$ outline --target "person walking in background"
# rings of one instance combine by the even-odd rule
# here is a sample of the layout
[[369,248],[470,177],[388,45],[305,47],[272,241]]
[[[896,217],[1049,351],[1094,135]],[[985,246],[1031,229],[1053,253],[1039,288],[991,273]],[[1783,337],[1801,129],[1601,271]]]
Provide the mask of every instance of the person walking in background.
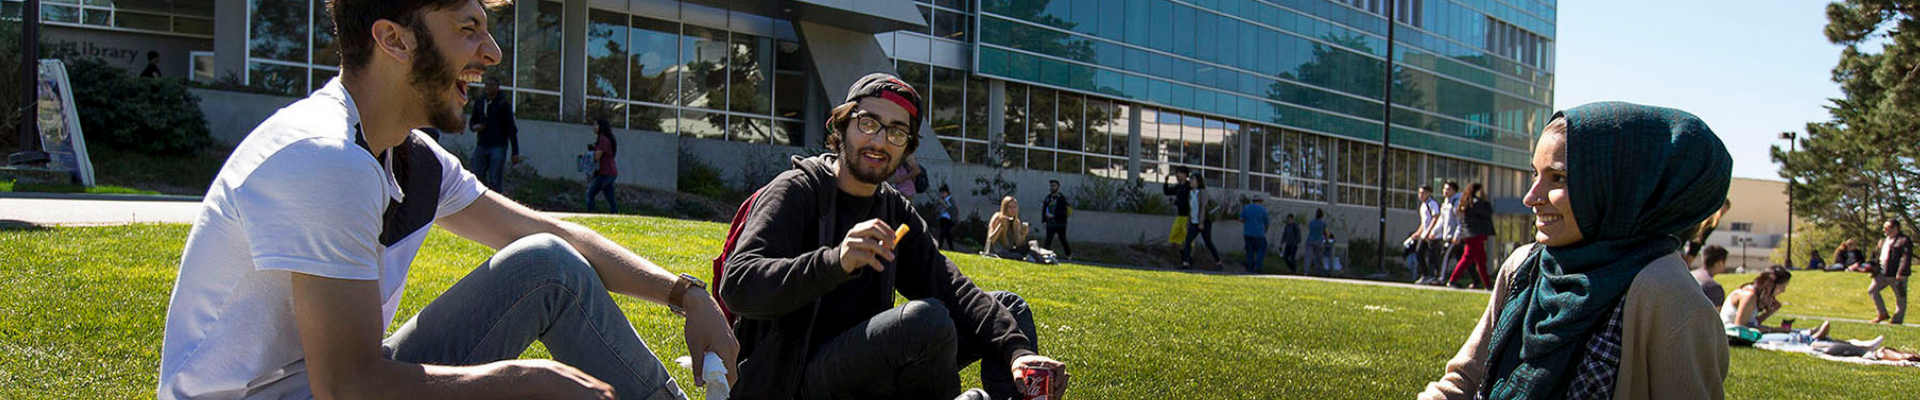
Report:
[[1701,286],[1703,293],[1717,309],[1722,306],[1727,295],[1722,285],[1714,279],[1724,272],[1728,251],[1723,247],[1716,245],[1708,245],[1702,252],[1704,257],[1700,268],[1694,270],[1692,274],[1696,282]]
[[1442,196],[1438,201],[1440,206],[1435,225],[1429,232],[1429,238],[1440,247],[1435,270],[1438,275],[1430,284],[1435,285],[1444,285],[1448,271],[1447,266],[1457,264],[1460,249],[1455,240],[1458,236],[1462,219],[1458,212],[1460,195],[1458,182],[1452,181],[1447,181],[1443,183]]
[[586,208],[589,213],[594,212],[595,204],[594,198],[597,193],[605,197],[609,205],[610,212],[616,214],[620,212],[616,198],[617,192],[614,185],[618,174],[616,159],[617,142],[612,133],[610,124],[605,118],[595,119],[596,142],[591,146],[597,167],[592,173],[586,195]]
[[1283,258],[1290,272],[1299,273],[1300,269],[1296,264],[1298,248],[1302,238],[1300,228],[1294,215],[1290,213],[1285,215],[1284,220],[1284,225],[1281,239],[1283,248]]
[[506,189],[501,185],[509,162],[516,164],[523,162],[517,137],[517,126],[511,101],[502,94],[497,77],[486,77],[486,95],[476,100],[469,121],[469,129],[477,133],[475,149],[473,156],[473,171],[482,183],[490,189],[498,191]]
[[956,225],[954,217],[954,207],[949,187],[943,183],[938,189],[938,195],[935,206],[938,214],[940,249],[953,250],[953,243],[952,228]]
[[1072,258],[1073,253],[1067,238],[1068,222],[1071,212],[1071,207],[1066,196],[1060,193],[1060,183],[1056,180],[1049,180],[1050,190],[1042,205],[1043,221],[1046,232],[1042,247],[1050,249],[1054,248],[1052,244],[1055,237],[1059,237],[1061,244],[1060,248],[1068,259]]
[[[1903,324],[1907,298],[1907,281],[1911,273],[1912,246],[1908,237],[1902,233],[1900,220],[1890,218],[1882,225],[1885,236],[1878,245],[1879,264],[1877,269],[1873,274],[1872,283],[1868,291],[1874,302],[1878,314],[1870,323],[1889,322],[1896,325]],[[1889,287],[1893,288],[1896,304],[1893,314],[1889,314],[1880,292]]]
[[1173,174],[1174,184],[1163,183],[1163,195],[1171,196],[1176,210],[1176,216],[1169,235],[1169,242],[1184,248],[1187,238],[1187,229],[1192,222],[1189,218],[1192,212],[1189,200],[1192,193],[1192,187],[1188,180],[1187,170],[1183,167],[1176,167]]
[[1535,178],[1523,198],[1535,217],[1535,242],[1515,250],[1499,271],[1487,307],[1437,381],[1429,383],[1419,399],[1722,399],[1729,365],[1728,340],[1719,317],[1689,275],[1678,251],[1685,241],[1677,239],[1719,209],[1731,182],[1732,156],[1704,122],[1684,111],[1622,103],[1595,103],[1556,113],[1540,135],[1531,157]]
[[1307,224],[1307,233],[1305,267],[1304,271],[1315,274],[1319,274],[1326,269],[1324,257],[1326,252],[1327,240],[1325,214],[1324,209],[1316,209],[1314,219]]
[[140,75],[143,78],[158,78],[162,77],[162,72],[159,66],[160,52],[150,50],[146,55],[148,63]]
[[1255,273],[1261,273],[1264,265],[1264,260],[1268,250],[1267,232],[1270,221],[1270,217],[1264,205],[1265,195],[1259,194],[1253,196],[1251,202],[1243,206],[1238,216],[1243,223],[1243,234],[1245,241],[1244,251],[1247,255],[1247,271]]
[[904,196],[911,199],[928,184],[924,171],[913,158],[909,158],[897,168],[889,179],[889,183]]
[[1412,244],[1409,250],[1414,251],[1417,268],[1415,284],[1427,284],[1438,280],[1441,275],[1441,267],[1439,263],[1439,252],[1437,240],[1431,239],[1429,234],[1436,226],[1439,221],[1440,203],[1431,197],[1431,186],[1422,184],[1417,191],[1419,207],[1420,226],[1408,237]]
[[1472,183],[1460,201],[1459,213],[1462,220],[1462,229],[1453,242],[1462,249],[1460,259],[1447,280],[1448,285],[1452,285],[1470,270],[1476,280],[1470,287],[1478,289],[1491,285],[1486,269],[1488,258],[1486,251],[1486,240],[1495,234],[1492,218],[1492,204],[1484,199],[1483,185],[1479,183]]
[[1182,252],[1182,269],[1191,269],[1192,253],[1196,239],[1204,240],[1213,264],[1217,266],[1220,262],[1218,251],[1211,236],[1211,227],[1213,210],[1216,206],[1205,191],[1206,187],[1206,181],[1199,171],[1190,172],[1189,181],[1193,183],[1189,201],[1189,223],[1185,241]]

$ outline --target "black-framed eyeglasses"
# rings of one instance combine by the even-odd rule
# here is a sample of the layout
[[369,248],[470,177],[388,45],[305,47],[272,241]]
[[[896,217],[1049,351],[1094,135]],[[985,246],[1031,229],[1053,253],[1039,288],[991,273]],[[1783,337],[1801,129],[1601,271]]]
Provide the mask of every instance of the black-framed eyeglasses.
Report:
[[905,147],[909,142],[912,136],[908,129],[898,125],[888,126],[870,113],[862,112],[856,116],[854,123],[855,130],[870,136],[877,135],[884,129],[886,133],[885,137],[888,142],[896,146]]

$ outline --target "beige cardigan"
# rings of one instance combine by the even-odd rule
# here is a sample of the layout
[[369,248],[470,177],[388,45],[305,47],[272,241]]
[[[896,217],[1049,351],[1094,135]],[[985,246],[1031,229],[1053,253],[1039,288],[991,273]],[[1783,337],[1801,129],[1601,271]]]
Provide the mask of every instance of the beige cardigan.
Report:
[[[1624,298],[1620,362],[1614,396],[1616,400],[1645,399],[1724,399],[1723,382],[1728,370],[1728,342],[1718,316],[1677,254],[1657,259],[1637,275]],[[1419,398],[1424,400],[1473,399],[1486,379],[1491,331],[1503,304],[1502,296],[1495,295],[1457,355],[1446,364],[1444,377],[1429,384]],[[1530,249],[1530,245],[1518,248],[1501,268],[1492,293],[1506,293],[1519,266]]]

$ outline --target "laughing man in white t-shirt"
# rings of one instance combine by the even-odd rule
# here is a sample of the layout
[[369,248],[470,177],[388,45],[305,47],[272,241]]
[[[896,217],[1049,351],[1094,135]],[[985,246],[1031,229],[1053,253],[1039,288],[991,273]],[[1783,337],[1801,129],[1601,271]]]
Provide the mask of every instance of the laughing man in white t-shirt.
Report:
[[[343,63],[340,77],[267,119],[236,148],[208,191],[201,214],[188,237],[168,313],[157,390],[159,399],[447,398],[644,399],[685,397],[610,297],[610,291],[669,306],[686,314],[685,339],[696,364],[705,352],[716,352],[733,372],[738,345],[716,305],[693,276],[672,274],[589,229],[536,213],[484,187],[442,148],[414,127],[459,130],[467,86],[501,58],[481,0],[335,0],[330,3]],[[385,338],[405,286],[409,265],[435,222],[461,236],[499,251]],[[557,360],[516,360],[531,342],[540,340]]]

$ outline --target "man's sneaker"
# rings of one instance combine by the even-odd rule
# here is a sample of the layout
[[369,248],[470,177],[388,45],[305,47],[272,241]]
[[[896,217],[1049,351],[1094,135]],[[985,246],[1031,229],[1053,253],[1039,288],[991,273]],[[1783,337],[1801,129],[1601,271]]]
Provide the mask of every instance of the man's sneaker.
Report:
[[977,388],[966,391],[954,399],[957,400],[991,400],[988,394],[984,390]]

